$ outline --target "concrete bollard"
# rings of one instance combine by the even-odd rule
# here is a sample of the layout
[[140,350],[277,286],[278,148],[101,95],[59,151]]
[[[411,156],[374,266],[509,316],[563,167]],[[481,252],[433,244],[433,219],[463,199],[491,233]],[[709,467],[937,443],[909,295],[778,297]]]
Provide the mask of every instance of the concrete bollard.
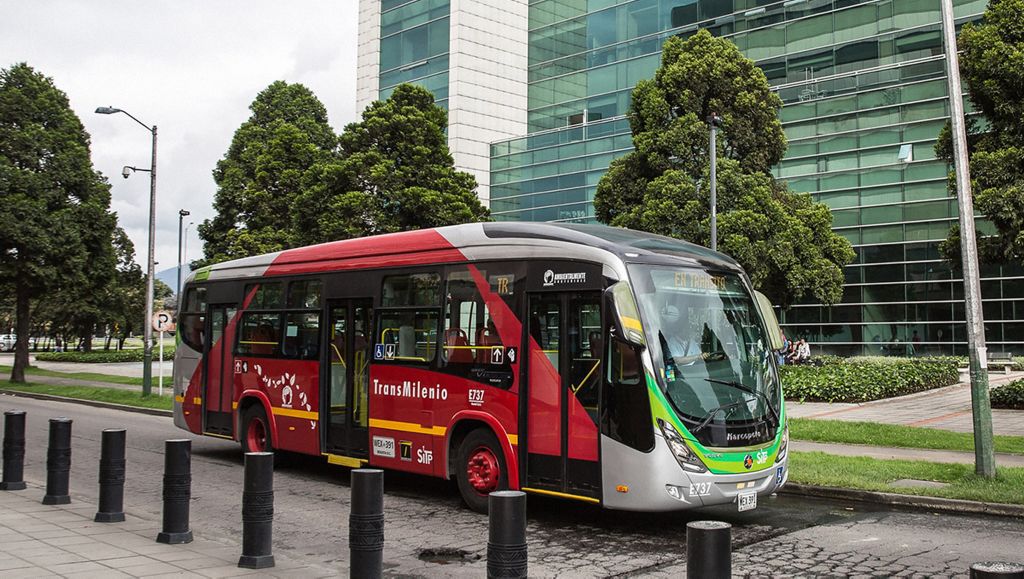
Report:
[[3,465],[2,482],[0,482],[0,490],[24,490],[26,485],[23,479],[24,468],[26,415],[25,411],[12,410],[4,413]]
[[1024,565],[1020,564],[1003,562],[980,562],[972,565],[970,569],[970,579],[1024,579]]
[[155,540],[160,543],[173,544],[191,543],[194,538],[189,525],[189,509],[191,477],[191,440],[185,439],[165,440],[165,463],[163,483],[163,505],[162,528]]
[[41,504],[50,505],[70,504],[69,487],[69,478],[71,462],[71,436],[72,420],[64,417],[49,419],[49,441],[47,453],[47,472],[46,491]]
[[123,507],[124,488],[126,467],[126,429],[104,429],[101,435],[101,454],[99,466],[99,507],[94,519],[95,522],[123,522],[125,518]]
[[382,566],[384,535],[383,492],[383,471],[379,469],[356,469],[351,472],[351,506],[349,519],[350,577],[370,578],[370,579],[382,577]]
[[526,536],[526,494],[521,491],[496,491],[489,494],[488,500],[489,522],[489,534],[487,548],[487,578],[526,578],[528,567]]
[[686,538],[687,542],[687,577],[716,578],[723,578],[728,579],[731,575],[731,525],[727,523],[718,521],[694,521],[687,524]]
[[252,569],[262,569],[272,567],[276,564],[272,552],[272,529],[274,509],[273,476],[274,454],[270,452],[245,453],[245,462],[242,504],[243,537],[242,552],[237,567]]

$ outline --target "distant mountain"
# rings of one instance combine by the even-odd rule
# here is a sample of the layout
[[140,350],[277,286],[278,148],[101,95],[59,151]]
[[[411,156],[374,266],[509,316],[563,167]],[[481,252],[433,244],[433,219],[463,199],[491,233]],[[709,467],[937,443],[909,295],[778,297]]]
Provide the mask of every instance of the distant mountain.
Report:
[[[177,280],[177,267],[172,267],[156,273],[156,278],[169,286],[172,290],[176,290]],[[182,269],[182,283],[191,271],[187,264],[183,264]]]

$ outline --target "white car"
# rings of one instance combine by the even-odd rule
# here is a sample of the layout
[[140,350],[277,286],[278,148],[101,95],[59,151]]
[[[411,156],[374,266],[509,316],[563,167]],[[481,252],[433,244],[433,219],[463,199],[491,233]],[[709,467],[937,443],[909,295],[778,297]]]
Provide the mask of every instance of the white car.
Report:
[[17,336],[13,334],[7,334],[5,335],[0,335],[0,351],[12,351],[15,346]]

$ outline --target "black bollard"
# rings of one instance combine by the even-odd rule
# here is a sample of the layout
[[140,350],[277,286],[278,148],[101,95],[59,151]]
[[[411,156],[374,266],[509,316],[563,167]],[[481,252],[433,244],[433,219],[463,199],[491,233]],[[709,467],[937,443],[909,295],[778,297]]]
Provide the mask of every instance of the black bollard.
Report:
[[125,515],[123,511],[123,504],[126,462],[125,456],[126,448],[126,429],[104,429],[102,433],[100,462],[99,467],[99,507],[94,519],[95,522],[125,522]]
[[686,540],[687,544],[687,577],[716,578],[723,578],[728,579],[731,575],[731,525],[727,523],[718,521],[695,521],[687,524]]
[[180,544],[193,542],[193,535],[189,525],[189,509],[191,477],[190,467],[191,457],[191,441],[187,439],[165,440],[165,464],[163,484],[163,506],[162,529],[155,540],[160,543]]
[[71,462],[71,434],[72,420],[64,417],[49,419],[49,441],[47,455],[47,470],[46,493],[42,500],[42,504],[49,505],[58,505],[70,503],[69,488],[69,478]]
[[4,412],[5,417],[3,447],[3,465],[2,482],[0,482],[0,490],[24,490],[26,485],[23,479],[25,447],[25,431],[26,415],[24,411],[13,410]]
[[350,577],[371,578],[378,578],[382,576],[382,560],[384,539],[383,488],[383,471],[379,469],[356,469],[351,472],[351,505],[349,521]]
[[526,536],[526,494],[521,491],[496,491],[489,494],[488,501],[489,523],[489,534],[487,548],[487,578],[526,578],[528,566]]
[[999,562],[980,562],[972,565],[970,569],[970,579],[1024,579],[1024,565],[1015,563]]
[[245,453],[244,480],[242,502],[243,537],[242,554],[237,565],[243,568],[258,569],[273,567],[275,563],[272,553],[272,530],[274,509],[273,482],[274,455],[270,452]]

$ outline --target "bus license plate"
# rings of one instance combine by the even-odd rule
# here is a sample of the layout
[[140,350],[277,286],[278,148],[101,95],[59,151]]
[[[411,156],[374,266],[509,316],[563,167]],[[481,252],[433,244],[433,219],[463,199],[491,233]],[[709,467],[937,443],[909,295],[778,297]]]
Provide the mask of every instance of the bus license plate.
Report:
[[749,493],[742,493],[738,495],[738,510],[739,512],[755,509],[757,506],[757,496],[756,492],[751,492]]

